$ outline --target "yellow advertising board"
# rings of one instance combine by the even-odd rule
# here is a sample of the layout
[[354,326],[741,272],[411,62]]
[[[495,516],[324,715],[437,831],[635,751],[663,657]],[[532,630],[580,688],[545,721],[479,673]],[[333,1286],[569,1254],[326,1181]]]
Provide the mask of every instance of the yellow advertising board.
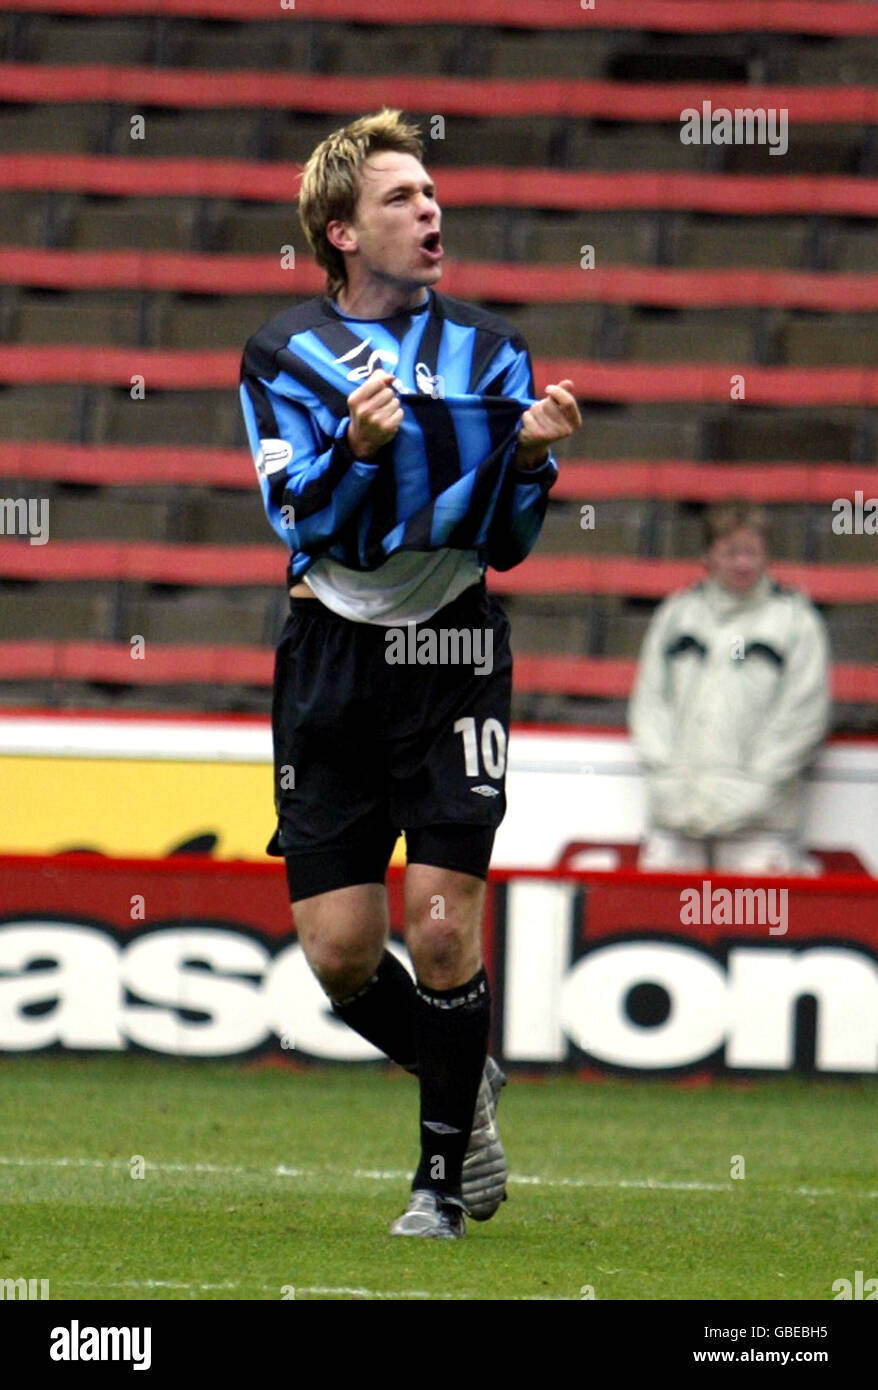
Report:
[[[74,757],[0,757],[0,853],[56,853],[75,850],[97,851],[110,856],[161,857],[187,849],[221,859],[270,860],[264,850],[275,828],[271,766],[265,763],[187,762]],[[404,862],[398,847],[394,862]]]
[[[217,859],[238,859],[274,862],[264,850],[275,829],[270,728],[267,721],[165,721],[151,718],[106,720],[0,716],[0,853],[56,853],[87,850],[118,857],[162,857],[181,852],[208,854]],[[393,862],[404,862],[401,840]]]
[[201,849],[218,858],[268,859],[263,851],[274,829],[271,767],[265,764],[197,763],[69,757],[5,757],[0,760],[0,776],[5,793],[0,800],[0,844],[6,853],[54,853],[74,850],[95,850],[108,855],[163,857],[199,840]]

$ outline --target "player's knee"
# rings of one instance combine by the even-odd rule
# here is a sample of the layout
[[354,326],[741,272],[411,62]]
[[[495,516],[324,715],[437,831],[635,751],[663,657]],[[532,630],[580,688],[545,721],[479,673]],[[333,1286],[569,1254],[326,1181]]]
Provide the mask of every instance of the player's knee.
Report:
[[422,920],[412,925],[408,934],[412,952],[417,964],[419,960],[427,960],[436,965],[449,965],[459,956],[465,937],[459,922],[445,921]]
[[383,938],[373,934],[353,936],[345,932],[300,929],[299,938],[310,967],[324,991],[332,998],[344,998],[358,991],[372,977],[380,962],[384,947]]
[[362,953],[350,955],[336,949],[318,947],[311,952],[305,951],[309,966],[326,994],[333,999],[344,999],[358,992],[367,982],[375,972],[378,962]]
[[478,964],[481,949],[479,923],[471,913],[459,910],[433,914],[428,907],[410,918],[407,931],[407,943],[419,978],[438,988],[452,987],[474,972],[468,968],[474,960]]

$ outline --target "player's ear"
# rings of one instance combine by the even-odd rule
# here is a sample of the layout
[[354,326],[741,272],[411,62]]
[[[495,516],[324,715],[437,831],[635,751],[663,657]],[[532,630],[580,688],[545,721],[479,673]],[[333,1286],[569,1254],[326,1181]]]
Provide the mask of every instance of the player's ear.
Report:
[[334,219],[326,225],[325,234],[330,244],[342,253],[349,253],[358,250],[358,238],[351,224],[339,219]]

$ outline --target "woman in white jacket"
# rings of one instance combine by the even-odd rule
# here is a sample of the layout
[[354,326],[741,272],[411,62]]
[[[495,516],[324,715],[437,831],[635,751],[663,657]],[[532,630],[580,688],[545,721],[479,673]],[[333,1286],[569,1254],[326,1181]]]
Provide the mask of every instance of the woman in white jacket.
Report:
[[829,722],[829,647],[824,622],[804,593],[780,586],[768,574],[767,515],[763,508],[732,501],[711,509],[707,516],[706,579],[672,595],[659,606],[647,630],[629,710],[629,726],[647,777],[647,834],[639,857],[640,868],[658,870],[712,869],[744,873],[788,874],[816,872],[816,862],[802,853],[803,800],[801,774],[825,736]]

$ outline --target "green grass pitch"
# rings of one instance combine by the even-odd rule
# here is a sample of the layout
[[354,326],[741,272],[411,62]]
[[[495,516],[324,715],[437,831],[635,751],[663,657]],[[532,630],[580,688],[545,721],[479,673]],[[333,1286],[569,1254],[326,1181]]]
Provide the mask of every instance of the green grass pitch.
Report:
[[489,1223],[471,1223],[464,1241],[436,1242],[389,1238],[387,1225],[403,1210],[415,1158],[417,1098],[412,1078],[366,1067],[308,1069],[116,1056],[5,1057],[0,1063],[0,1277],[48,1278],[51,1299],[265,1300],[300,1299],[577,1299],[636,1300],[832,1300],[834,1279],[878,1276],[874,1235],[878,1204],[875,1081],[786,1078],[689,1086],[654,1080],[512,1079],[504,1091],[499,1115],[512,1169],[509,1200]]

